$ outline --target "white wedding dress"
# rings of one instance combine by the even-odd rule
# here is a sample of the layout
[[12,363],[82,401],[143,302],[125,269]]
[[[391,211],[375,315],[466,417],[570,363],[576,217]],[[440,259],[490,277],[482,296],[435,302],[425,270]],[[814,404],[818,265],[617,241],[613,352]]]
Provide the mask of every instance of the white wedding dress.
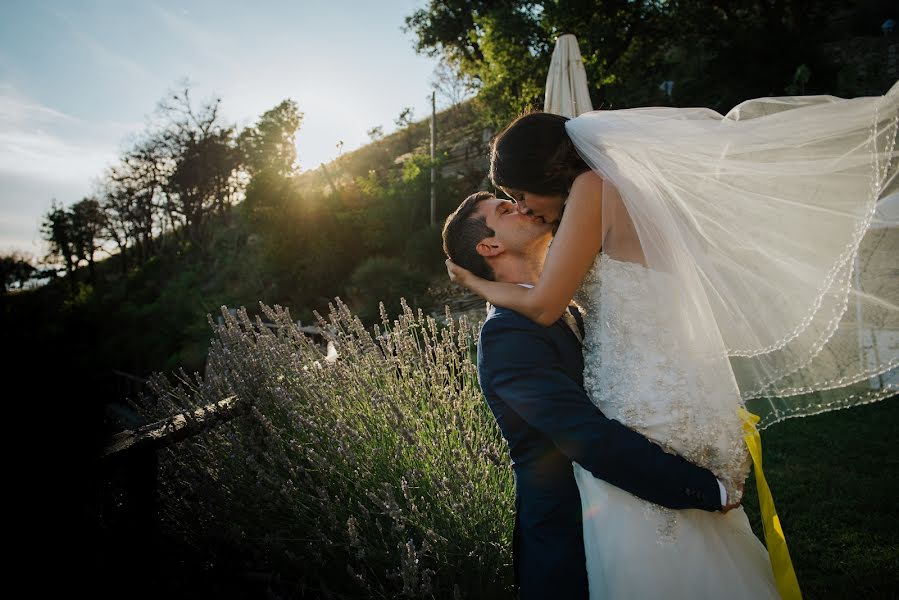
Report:
[[[703,108],[651,108],[588,112],[564,123],[576,151],[603,180],[602,249],[575,298],[585,308],[584,385],[593,402],[608,416],[639,432],[668,450],[712,471],[734,499],[750,468],[739,411],[744,405],[761,417],[759,429],[788,418],[868,403],[897,393],[894,385],[869,386],[870,379],[899,367],[899,350],[886,348],[871,357],[859,347],[872,323],[884,331],[899,331],[899,287],[895,283],[896,256],[883,240],[899,230],[899,224],[878,221],[878,206],[899,195],[899,82],[882,97],[844,99],[828,96],[761,98],[742,103],[725,115]],[[724,514],[695,510],[670,511],[624,492],[574,465],[584,512],[584,533],[590,593],[592,599],[778,598],[765,546],[753,534],[742,508]]]
[[[737,402],[740,395],[733,378],[716,365],[698,360],[693,352],[676,344],[675,318],[665,301],[676,287],[670,276],[635,263],[617,261],[600,253],[576,298],[584,309],[584,385],[593,402],[608,416],[639,432],[667,449],[713,471],[733,493],[734,483],[744,480],[750,465],[736,411],[715,410],[706,399],[729,395]],[[597,478],[575,463],[574,470],[582,501],[585,550],[591,599],[679,599],[728,598],[754,600],[778,597],[766,549],[754,535],[742,507],[724,514],[697,510],[670,510],[645,501]]]

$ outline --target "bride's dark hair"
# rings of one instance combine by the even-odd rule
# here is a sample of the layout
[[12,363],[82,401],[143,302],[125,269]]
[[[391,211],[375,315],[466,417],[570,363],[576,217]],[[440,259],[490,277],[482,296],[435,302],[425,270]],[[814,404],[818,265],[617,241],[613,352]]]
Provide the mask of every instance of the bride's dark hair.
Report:
[[495,137],[491,144],[490,155],[490,178],[495,187],[512,188],[533,193],[551,195],[567,195],[574,179],[580,174],[591,169],[579,155],[565,130],[566,117],[544,112],[533,112],[519,117]]

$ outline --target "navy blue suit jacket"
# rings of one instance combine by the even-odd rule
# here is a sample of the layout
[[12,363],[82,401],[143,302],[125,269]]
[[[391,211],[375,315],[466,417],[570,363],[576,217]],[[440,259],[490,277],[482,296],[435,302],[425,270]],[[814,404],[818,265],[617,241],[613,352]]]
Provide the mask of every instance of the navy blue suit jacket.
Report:
[[583,357],[579,341],[563,319],[546,328],[509,309],[493,307],[479,335],[478,369],[481,388],[509,447],[515,476],[516,500],[516,520],[513,544],[515,579],[520,598],[588,598],[580,499],[571,464],[574,460],[597,477],[646,500],[672,509],[695,508],[713,511],[721,508],[718,484],[713,474],[661,449],[641,435],[614,420],[606,418],[590,401],[583,387]]

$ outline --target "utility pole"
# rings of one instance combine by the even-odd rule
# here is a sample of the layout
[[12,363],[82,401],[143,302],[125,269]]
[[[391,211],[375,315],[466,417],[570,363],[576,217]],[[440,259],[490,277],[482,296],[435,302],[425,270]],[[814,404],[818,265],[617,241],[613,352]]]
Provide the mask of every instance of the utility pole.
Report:
[[432,111],[430,127],[430,136],[431,179],[430,196],[430,226],[436,226],[436,167],[435,163],[436,155],[436,120],[435,97],[435,91],[432,91]]

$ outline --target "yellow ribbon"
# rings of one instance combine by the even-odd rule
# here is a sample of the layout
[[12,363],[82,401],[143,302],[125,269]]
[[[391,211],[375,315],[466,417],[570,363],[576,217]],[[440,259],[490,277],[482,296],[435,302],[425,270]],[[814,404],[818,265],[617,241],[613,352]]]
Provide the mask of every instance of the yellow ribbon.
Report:
[[753,462],[766,544],[778,591],[783,600],[801,600],[801,593],[789,553],[784,535],[771,493],[763,472],[760,434],[755,426],[761,418],[742,408],[738,408],[743,423],[744,437]]

